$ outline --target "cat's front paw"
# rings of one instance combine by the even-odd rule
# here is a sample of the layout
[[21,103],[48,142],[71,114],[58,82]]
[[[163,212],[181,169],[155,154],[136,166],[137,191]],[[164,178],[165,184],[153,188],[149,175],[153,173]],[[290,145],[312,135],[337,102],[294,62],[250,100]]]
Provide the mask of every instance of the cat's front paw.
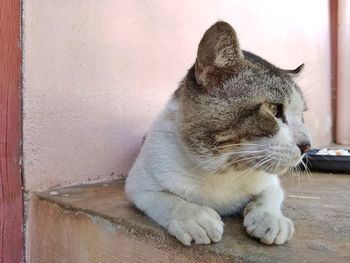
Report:
[[185,207],[178,209],[174,212],[170,221],[168,228],[169,233],[175,236],[179,241],[185,245],[189,246],[193,240],[197,244],[208,244],[212,242],[217,242],[221,240],[223,232],[223,223],[218,213],[209,207],[193,205],[194,206]]
[[294,231],[294,227],[292,221],[288,218],[282,215],[279,211],[277,212],[270,211],[261,207],[254,207],[252,208],[248,206],[245,210],[244,225],[248,234],[259,239],[262,243],[267,244],[272,244],[279,245],[283,244],[289,240],[293,235]]

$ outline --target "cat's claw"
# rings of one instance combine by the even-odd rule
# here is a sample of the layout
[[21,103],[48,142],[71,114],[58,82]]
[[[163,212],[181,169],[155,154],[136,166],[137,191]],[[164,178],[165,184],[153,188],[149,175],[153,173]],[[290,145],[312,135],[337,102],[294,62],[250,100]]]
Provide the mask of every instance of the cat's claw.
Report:
[[268,211],[270,210],[258,206],[253,208],[247,207],[244,212],[245,215],[244,220],[244,225],[248,234],[259,239],[262,243],[267,244],[272,244],[279,245],[283,244],[289,240],[293,236],[294,232],[294,227],[292,221],[288,218],[284,216],[279,212]]
[[173,235],[182,243],[187,246],[189,246],[193,240],[197,244],[209,244],[212,242],[217,242],[221,240],[223,232],[223,225],[224,225],[216,211],[208,207],[200,206],[191,206],[191,208],[177,209],[177,211],[173,214],[173,218],[170,222],[168,229],[169,233]]

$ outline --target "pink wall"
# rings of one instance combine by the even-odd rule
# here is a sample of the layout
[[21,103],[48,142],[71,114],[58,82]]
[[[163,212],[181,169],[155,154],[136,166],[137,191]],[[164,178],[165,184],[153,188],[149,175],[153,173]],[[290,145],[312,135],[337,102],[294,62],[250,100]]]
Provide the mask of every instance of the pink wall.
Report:
[[59,0],[24,1],[24,161],[26,190],[38,190],[57,185],[63,185],[91,180],[103,180],[127,173],[137,153],[141,140],[153,118],[157,114],[195,59],[197,45],[205,29],[220,19],[230,22],[236,29],[243,48],[253,51],[282,67],[295,67],[304,61],[307,67],[300,79],[301,86],[305,91],[310,110],[307,114],[306,121],[312,134],[314,145],[327,144],[331,141],[329,33],[328,18],[328,0],[265,1],[211,1],[183,1],[91,0],[81,1]]

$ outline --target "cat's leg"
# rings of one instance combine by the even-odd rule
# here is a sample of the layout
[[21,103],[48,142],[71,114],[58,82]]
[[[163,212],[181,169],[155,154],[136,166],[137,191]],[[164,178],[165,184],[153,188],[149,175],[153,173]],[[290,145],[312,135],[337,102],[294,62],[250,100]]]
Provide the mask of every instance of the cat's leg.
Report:
[[258,197],[247,205],[244,211],[244,225],[247,231],[250,235],[259,239],[262,243],[279,245],[288,241],[292,236],[294,232],[294,227],[291,220],[283,215],[281,211],[281,207],[284,197],[283,191],[279,183],[266,187],[266,190]]
[[167,229],[170,234],[174,236],[185,245],[190,245],[192,240],[197,244],[208,244],[212,242],[217,242],[221,240],[223,231],[223,223],[217,212],[211,208],[190,203],[173,194],[167,192],[147,191],[126,191],[129,197],[139,209],[143,211],[156,222]]

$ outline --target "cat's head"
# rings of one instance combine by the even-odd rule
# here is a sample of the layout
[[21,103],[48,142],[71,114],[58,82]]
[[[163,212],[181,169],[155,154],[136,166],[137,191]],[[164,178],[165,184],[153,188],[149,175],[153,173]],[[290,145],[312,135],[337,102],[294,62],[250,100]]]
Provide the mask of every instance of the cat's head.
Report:
[[179,132],[188,149],[191,156],[203,167],[212,170],[227,168],[263,170],[267,172],[282,172],[298,164],[303,154],[310,146],[310,139],[303,121],[303,112],[307,109],[301,90],[292,79],[301,71],[303,65],[294,70],[283,70],[276,67],[254,54],[241,50],[234,30],[227,22],[218,22],[207,30],[199,44],[195,65],[190,70],[175,95],[180,105]]

